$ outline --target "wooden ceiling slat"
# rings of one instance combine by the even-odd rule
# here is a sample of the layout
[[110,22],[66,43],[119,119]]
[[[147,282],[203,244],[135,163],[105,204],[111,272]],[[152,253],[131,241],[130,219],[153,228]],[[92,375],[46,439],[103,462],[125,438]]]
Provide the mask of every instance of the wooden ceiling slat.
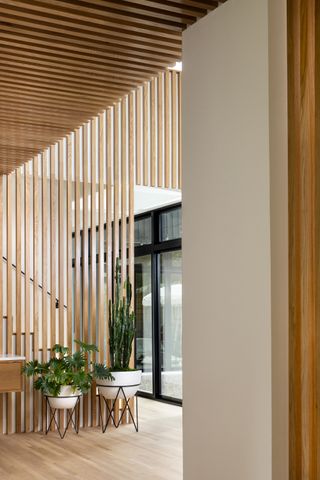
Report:
[[55,23],[59,22],[63,25],[68,26],[74,22],[76,22],[78,28],[95,31],[110,30],[114,33],[116,31],[125,35],[127,32],[136,33],[146,38],[151,38],[155,39],[159,37],[172,38],[177,38],[183,29],[184,25],[167,25],[165,27],[159,27],[152,23],[147,21],[139,23],[117,19],[113,21],[110,17],[100,18],[100,16],[92,14],[79,14],[69,9],[61,7],[57,9],[53,7],[52,8],[41,6],[46,2],[37,2],[33,0],[31,4],[27,4],[27,0],[20,1],[16,0],[7,0],[6,6],[0,8],[0,12],[7,13],[11,12],[26,19],[33,19],[37,18],[40,21],[46,21],[50,23]]
[[29,30],[48,32],[65,37],[71,36],[82,39],[86,38],[95,41],[102,42],[114,41],[121,45],[132,45],[141,48],[149,48],[164,52],[168,49],[177,48],[181,51],[182,42],[181,37],[167,39],[164,37],[158,38],[151,35],[147,36],[135,33],[115,31],[108,31],[104,29],[94,32],[87,29],[85,31],[76,24],[71,23],[67,25],[47,22],[43,20],[38,23],[35,15],[33,19],[29,18],[25,20],[23,16],[18,16],[6,11],[2,8],[0,2],[1,25],[14,29],[18,25]]
[[79,74],[84,75],[89,74],[91,79],[101,79],[108,78],[117,79],[117,75],[120,80],[132,80],[137,85],[143,82],[146,78],[145,74],[129,73],[124,70],[120,70],[116,68],[106,68],[102,71],[85,65],[84,64],[80,65],[67,64],[55,62],[49,60],[35,59],[34,61],[32,55],[19,56],[18,54],[13,54],[6,52],[5,53],[3,47],[1,50],[1,60],[10,62],[10,64],[17,65],[22,68],[26,65],[30,68],[37,70],[41,69],[41,70],[50,72],[53,71],[58,71],[67,75],[71,75]]
[[38,96],[44,98],[56,98],[57,100],[65,98],[68,99],[73,99],[73,101],[78,101],[83,104],[94,105],[99,107],[109,101],[119,97],[119,95],[112,95],[112,93],[107,90],[105,95],[95,95],[87,93],[85,96],[82,92],[77,92],[76,89],[69,91],[66,89],[61,89],[58,87],[50,87],[38,85],[37,86],[27,85],[24,81],[5,80],[4,78],[0,78],[0,88],[3,92],[9,89],[17,93],[24,91],[34,93]]
[[120,87],[114,84],[107,83],[102,87],[90,86],[75,82],[71,83],[71,82],[50,78],[42,78],[35,75],[31,75],[26,72],[15,74],[8,69],[2,70],[0,65],[0,80],[19,81],[26,85],[37,86],[45,88],[48,87],[54,87],[62,91],[93,94],[100,93],[105,98],[107,91],[114,95],[122,95],[128,91],[128,87]]
[[180,3],[176,1],[166,0],[161,1],[161,2],[149,0],[111,0],[107,1],[103,0],[92,0],[92,4],[98,4],[105,3],[118,9],[125,11],[130,8],[137,12],[138,10],[150,15],[169,15],[170,17],[174,14],[190,16],[194,17],[197,19],[205,15],[208,11],[218,7],[218,1],[194,2],[196,5],[186,5],[186,2]]
[[84,68],[88,70],[102,74],[112,72],[121,74],[123,73],[127,76],[132,73],[133,76],[143,79],[162,69],[152,68],[146,65],[140,67],[130,66],[125,62],[115,62],[113,61],[96,63],[93,59],[78,59],[50,54],[40,53],[35,49],[33,50],[20,47],[13,48],[4,44],[1,49],[4,53],[8,53],[13,59],[15,55],[33,59],[34,63],[47,62],[51,65],[57,66],[61,65],[72,70],[73,67]]
[[104,49],[108,48],[114,51],[135,51],[142,54],[145,52],[152,54],[159,55],[167,54],[172,56],[181,55],[181,42],[170,45],[164,44],[161,42],[138,42],[133,39],[128,40],[112,36],[88,34],[84,37],[83,32],[72,29],[72,34],[69,29],[57,28],[49,30],[47,26],[42,24],[38,25],[35,24],[30,26],[28,24],[18,25],[2,21],[0,24],[0,32],[9,34],[13,37],[21,35],[25,38],[29,38],[38,42],[40,37],[41,41],[50,41],[54,45],[66,45],[70,44],[92,48]]
[[[42,35],[41,44],[52,48],[54,46],[55,50],[62,48],[66,51],[74,51],[84,53],[91,53],[96,52],[102,56],[107,55],[113,58],[121,58],[121,56],[127,56],[133,58],[163,60],[164,56],[169,62],[175,60],[181,56],[181,50],[177,49],[167,52],[148,49],[143,49],[138,47],[130,46],[123,47],[111,42],[100,43],[91,41],[83,41],[76,39],[78,38],[61,40],[61,38],[54,35]],[[17,33],[8,27],[0,25],[0,37],[8,40],[22,42],[26,45],[34,45],[39,46],[39,36],[35,35],[31,35],[24,33]]]
[[39,114],[44,113],[44,114],[52,112],[52,115],[56,115],[60,118],[64,117],[69,118],[90,117],[95,115],[96,110],[84,110],[86,109],[78,110],[72,109],[65,107],[59,105],[55,106],[51,104],[47,105],[36,104],[35,102],[31,102],[15,100],[11,98],[6,99],[6,98],[0,96],[1,107],[0,108],[2,111],[6,111],[10,110],[15,111],[26,111],[39,112]]
[[112,90],[112,87],[116,87],[120,91],[134,89],[137,85],[133,82],[118,80],[114,77],[94,80],[75,75],[71,75],[68,73],[52,73],[58,70],[51,69],[50,71],[46,70],[36,69],[31,69],[27,63],[22,64],[24,65],[23,70],[13,62],[13,66],[9,61],[5,63],[0,60],[0,75],[7,73],[18,78],[22,78],[24,77],[38,80],[40,84],[44,81],[56,81],[57,84],[66,85],[84,86],[89,90],[99,91],[101,90],[104,92],[108,89]]
[[30,159],[117,101],[132,90],[177,61],[181,59],[182,31],[221,3],[211,0],[0,0],[0,174],[10,172],[13,168]]
[[90,65],[103,66],[107,63],[118,68],[127,69],[144,73],[153,72],[163,68],[173,62],[169,61],[158,61],[154,59],[152,63],[145,59],[137,57],[137,59],[132,61],[132,56],[126,56],[122,59],[121,54],[109,55],[108,54],[100,55],[93,51],[91,55],[65,49],[57,49],[44,46],[35,45],[24,41],[21,47],[21,42],[16,42],[12,40],[2,39],[1,40],[1,45],[7,47],[7,51],[16,51],[22,53],[30,53],[34,56],[55,59],[58,63],[61,59],[67,62],[74,61],[84,61]]
[[[46,0],[46,4],[57,12],[66,14],[74,12],[80,13],[94,20],[112,19],[126,24],[129,22],[155,27],[164,28],[173,27],[174,30],[183,28],[187,25],[193,24],[201,14],[199,10],[197,15],[191,10],[187,13],[175,12],[171,9],[163,10],[155,8],[143,8],[126,4],[119,2],[115,3],[103,0],[92,0],[88,1],[80,0],[75,1],[71,0]],[[34,2],[29,0],[25,0],[24,4],[29,5],[35,2],[35,7],[41,9],[44,5],[41,0]]]

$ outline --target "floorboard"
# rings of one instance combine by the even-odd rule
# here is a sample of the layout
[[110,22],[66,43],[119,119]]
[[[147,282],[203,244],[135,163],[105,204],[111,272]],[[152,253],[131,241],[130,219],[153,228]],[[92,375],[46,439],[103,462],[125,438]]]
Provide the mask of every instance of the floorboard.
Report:
[[40,433],[18,434],[4,436],[0,437],[0,478],[4,480],[44,480],[58,479],[69,480],[73,479],[99,480],[103,479],[114,480],[121,480],[125,478],[134,478],[138,480],[182,480],[182,409],[179,407],[140,398],[140,432],[136,434],[132,425],[122,425],[118,430],[111,428],[103,435],[98,428],[81,430],[78,436],[72,432],[68,432],[64,440],[60,440],[56,432],[50,432],[46,437]]

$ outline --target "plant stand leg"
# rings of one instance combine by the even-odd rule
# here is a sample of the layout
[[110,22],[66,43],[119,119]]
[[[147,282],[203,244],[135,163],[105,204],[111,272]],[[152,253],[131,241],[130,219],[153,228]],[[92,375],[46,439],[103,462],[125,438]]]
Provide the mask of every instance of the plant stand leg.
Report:
[[119,387],[116,397],[114,401],[112,401],[112,404],[111,409],[108,403],[108,400],[104,397],[102,397],[106,406],[106,413],[107,411],[106,420],[104,424],[103,418],[101,404],[101,395],[99,395],[99,414],[101,422],[102,432],[104,434],[106,430],[110,420],[111,419],[116,429],[119,425],[120,424],[115,422],[114,412],[115,410],[115,406],[119,396],[121,389]]
[[[79,409],[80,397],[78,397],[75,405],[72,410],[67,408],[67,422],[63,432],[60,428],[60,426],[56,419],[56,413],[57,409],[51,408],[50,404],[46,396],[46,405],[49,405],[50,417],[50,421],[49,425],[46,429],[46,435],[49,431],[53,421],[56,426],[60,437],[63,440],[71,423],[72,426],[77,435],[79,432],[79,415],[78,417]],[[68,411],[71,410],[71,414],[70,411]]]
[[127,398],[124,390],[122,386],[121,389],[125,401],[125,405],[122,411],[122,413],[118,423],[118,427],[127,409],[134,425],[136,432],[138,432],[138,404],[137,395],[136,398],[136,415],[137,415],[136,420],[135,422],[134,416],[132,413],[132,411],[130,405],[130,398]]

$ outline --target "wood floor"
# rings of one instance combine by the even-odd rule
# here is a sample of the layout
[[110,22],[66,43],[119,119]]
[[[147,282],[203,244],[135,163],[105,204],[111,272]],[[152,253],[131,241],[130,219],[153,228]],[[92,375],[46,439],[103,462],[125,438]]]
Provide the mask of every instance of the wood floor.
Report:
[[53,479],[72,480],[76,479],[95,480],[121,480],[127,478],[133,478],[137,480],[182,480],[182,408],[140,398],[140,431],[136,434],[132,425],[121,426],[118,430],[110,429],[103,435],[99,429],[81,430],[79,436],[69,431],[64,440],[60,440],[55,432],[51,432],[46,436],[37,433],[0,436],[0,478],[4,480],[49,480]]

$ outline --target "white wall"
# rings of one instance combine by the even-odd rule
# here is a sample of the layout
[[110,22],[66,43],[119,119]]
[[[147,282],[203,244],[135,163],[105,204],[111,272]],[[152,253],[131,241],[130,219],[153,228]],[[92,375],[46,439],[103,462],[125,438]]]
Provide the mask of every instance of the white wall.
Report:
[[[281,415],[287,415],[287,382],[286,363],[278,371],[276,361],[286,359],[287,296],[286,257],[287,198],[286,193],[286,139],[285,68],[277,75],[270,63],[286,62],[285,49],[279,47],[275,37],[270,44],[269,60],[269,33],[275,35],[271,23],[277,18],[278,28],[282,26],[281,41],[285,43],[285,0],[230,0],[186,31],[183,40],[183,191],[184,385],[184,480],[286,480],[287,450],[287,419],[282,420]],[[272,475],[272,408],[275,434],[280,435],[278,439],[279,450]],[[280,335],[275,345],[271,340],[272,333]],[[279,104],[269,97],[269,90],[272,95],[278,95]],[[278,284],[272,283],[281,271]],[[270,190],[273,196],[270,209]]]

